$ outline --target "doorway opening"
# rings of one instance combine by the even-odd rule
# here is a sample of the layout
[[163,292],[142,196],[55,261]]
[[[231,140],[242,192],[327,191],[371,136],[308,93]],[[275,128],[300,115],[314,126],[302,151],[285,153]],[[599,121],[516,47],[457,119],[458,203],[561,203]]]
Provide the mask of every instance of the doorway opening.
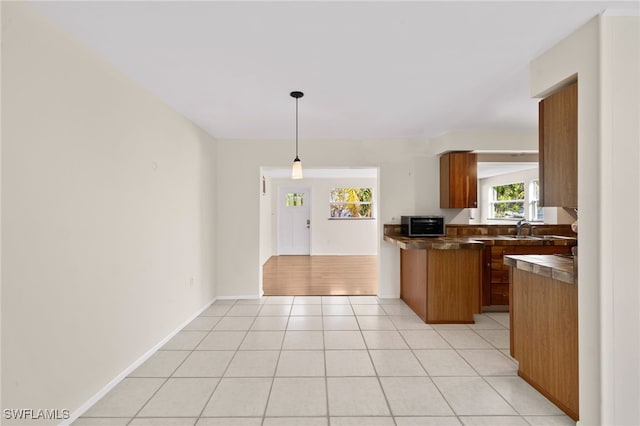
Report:
[[260,170],[262,178],[260,201],[260,295],[376,295],[378,291],[378,256],[381,230],[377,217],[379,197],[378,193],[379,181],[377,168],[323,169],[305,169],[305,179],[300,181],[290,179],[290,169],[264,168]]

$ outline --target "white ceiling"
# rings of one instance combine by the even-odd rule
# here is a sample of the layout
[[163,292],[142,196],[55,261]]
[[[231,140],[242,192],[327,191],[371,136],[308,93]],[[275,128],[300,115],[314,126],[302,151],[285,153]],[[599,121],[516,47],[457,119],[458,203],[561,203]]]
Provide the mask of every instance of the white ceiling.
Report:
[[33,2],[37,8],[78,39],[212,135],[222,139],[247,138],[273,139],[294,137],[295,102],[288,92],[298,89],[306,93],[300,101],[300,138],[399,138],[432,137],[449,131],[535,129],[537,120],[537,102],[530,99],[527,63],[605,9],[639,9],[638,1],[502,2],[182,2],[70,2]]

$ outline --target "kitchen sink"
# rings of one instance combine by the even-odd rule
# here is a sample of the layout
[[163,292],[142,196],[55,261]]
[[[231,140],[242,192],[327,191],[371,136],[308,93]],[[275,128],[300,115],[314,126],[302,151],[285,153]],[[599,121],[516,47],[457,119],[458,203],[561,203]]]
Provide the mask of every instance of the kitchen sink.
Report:
[[576,239],[572,237],[553,235],[546,235],[534,236],[524,235],[520,236],[514,235],[502,235],[501,237],[509,239],[526,240],[571,240]]
[[571,239],[569,240],[576,239],[572,237],[553,235],[544,235],[539,237],[537,238],[539,238],[547,240],[564,239]]
[[542,237],[534,236],[530,236],[522,235],[524,236],[510,235],[503,235],[502,237],[509,239],[526,240],[539,240],[543,239]]
[[570,259],[574,259],[574,256],[571,254],[555,253],[554,256]]

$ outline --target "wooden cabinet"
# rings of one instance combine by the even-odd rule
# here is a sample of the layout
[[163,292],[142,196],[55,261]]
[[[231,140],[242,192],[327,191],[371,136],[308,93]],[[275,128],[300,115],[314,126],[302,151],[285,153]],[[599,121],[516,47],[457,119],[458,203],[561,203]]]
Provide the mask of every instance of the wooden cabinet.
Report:
[[579,414],[578,331],[578,288],[576,284],[568,283],[514,268],[513,272],[511,326],[511,354],[519,363],[518,375],[547,397],[573,419],[578,420]]
[[483,281],[483,306],[496,305],[509,305],[509,300],[508,294],[509,290],[509,267],[503,264],[503,256],[509,254],[516,254],[518,246],[512,245],[510,246],[491,246],[485,248],[485,281]]
[[520,255],[533,254],[571,254],[571,246],[549,245],[506,245],[504,246],[489,246],[484,249],[484,262],[482,300],[483,306],[500,306],[509,305],[510,268],[503,263],[503,257],[506,255],[516,254]]
[[424,321],[426,321],[427,281],[427,250],[410,250],[400,249],[401,299]]
[[541,187],[541,202],[543,206],[564,207],[577,207],[577,95],[577,81],[539,102],[539,179]]
[[414,312],[427,323],[474,323],[474,313],[480,313],[480,287],[482,249],[447,249],[443,250],[433,249],[401,249],[401,297]]
[[477,158],[476,154],[468,152],[451,152],[440,156],[440,208],[473,208],[477,207]]

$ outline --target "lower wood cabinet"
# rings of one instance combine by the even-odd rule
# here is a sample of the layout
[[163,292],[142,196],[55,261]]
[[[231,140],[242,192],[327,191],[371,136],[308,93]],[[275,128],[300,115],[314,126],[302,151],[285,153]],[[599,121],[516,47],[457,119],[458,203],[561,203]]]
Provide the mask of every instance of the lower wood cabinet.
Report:
[[498,245],[484,248],[483,262],[484,266],[483,274],[482,295],[482,305],[485,306],[509,305],[509,290],[510,280],[509,267],[503,264],[503,258],[505,255],[548,254],[571,254],[571,246],[551,245]]
[[578,328],[578,284],[568,283],[518,269],[513,269],[511,292],[512,297],[510,318],[511,354],[519,363],[518,375],[553,402],[575,421],[579,419]]
[[425,323],[474,323],[474,313],[480,313],[482,261],[483,251],[479,249],[446,249],[442,250],[434,249],[401,249],[401,297]]

